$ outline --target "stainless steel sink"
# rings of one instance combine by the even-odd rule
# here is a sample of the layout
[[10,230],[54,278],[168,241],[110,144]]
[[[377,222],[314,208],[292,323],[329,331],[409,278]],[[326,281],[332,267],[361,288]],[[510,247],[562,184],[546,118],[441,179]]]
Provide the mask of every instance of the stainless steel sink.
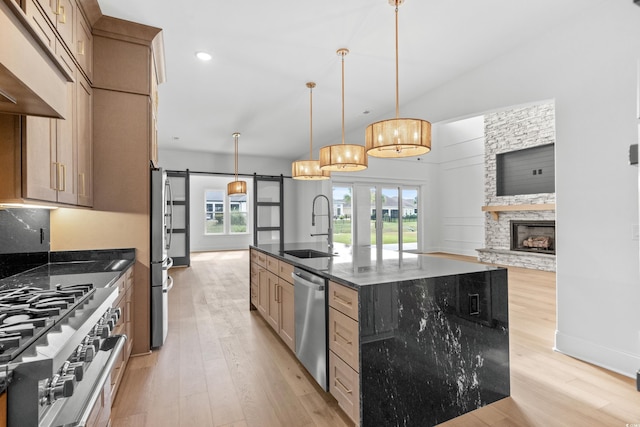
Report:
[[284,251],[285,254],[293,256],[299,258],[313,258],[332,257],[335,255],[327,252],[323,252],[311,249],[300,249],[298,250],[292,250]]

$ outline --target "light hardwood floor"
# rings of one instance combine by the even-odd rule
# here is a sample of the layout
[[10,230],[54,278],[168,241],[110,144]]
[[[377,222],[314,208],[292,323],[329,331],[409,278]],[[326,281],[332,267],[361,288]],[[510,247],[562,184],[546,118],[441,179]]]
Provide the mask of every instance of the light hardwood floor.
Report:
[[[170,270],[176,284],[170,294],[169,337],[162,349],[149,355],[131,358],[123,384],[114,404],[112,417],[114,427],[133,426],[238,426],[274,427],[285,426],[352,426],[337,406],[335,400],[320,389],[257,312],[248,310],[249,263],[248,250],[192,254],[192,268]],[[527,426],[531,427],[600,426],[624,427],[628,424],[640,422],[640,396],[632,379],[604,370],[553,351],[555,324],[555,274],[518,268],[509,268],[509,294],[511,377],[511,397],[442,424],[447,427]]]

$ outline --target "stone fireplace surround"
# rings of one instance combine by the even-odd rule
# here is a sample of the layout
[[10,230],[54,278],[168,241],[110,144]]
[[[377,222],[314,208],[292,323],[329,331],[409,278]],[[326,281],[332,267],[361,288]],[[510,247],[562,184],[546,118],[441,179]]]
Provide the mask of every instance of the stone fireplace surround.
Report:
[[484,116],[485,130],[485,208],[485,247],[477,249],[479,261],[495,264],[506,265],[549,271],[556,271],[556,254],[515,251],[511,250],[511,221],[555,221],[555,207],[556,197],[555,193],[544,193],[507,196],[497,196],[496,161],[497,154],[551,143],[555,143],[555,121],[554,104],[549,102],[490,113]]

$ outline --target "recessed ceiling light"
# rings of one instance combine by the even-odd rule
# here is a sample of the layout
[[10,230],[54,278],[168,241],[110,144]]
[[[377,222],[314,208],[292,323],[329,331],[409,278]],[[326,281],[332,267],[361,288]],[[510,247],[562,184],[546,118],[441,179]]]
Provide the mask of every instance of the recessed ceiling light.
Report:
[[200,51],[201,52],[196,52],[196,57],[201,60],[204,61],[208,61],[212,59],[212,55],[206,52]]

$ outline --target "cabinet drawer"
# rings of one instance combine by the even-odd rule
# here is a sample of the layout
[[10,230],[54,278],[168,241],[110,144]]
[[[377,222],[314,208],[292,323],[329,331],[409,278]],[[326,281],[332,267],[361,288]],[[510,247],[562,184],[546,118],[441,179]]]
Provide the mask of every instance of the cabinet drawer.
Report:
[[278,275],[283,279],[290,283],[293,283],[293,277],[292,277],[294,269],[293,265],[290,264],[282,261],[279,261],[278,271]]
[[275,258],[267,255],[266,260],[266,266],[267,270],[277,275],[279,271],[278,272],[279,268],[278,266],[279,262],[278,259]]
[[329,305],[337,310],[353,319],[358,320],[358,292],[354,289],[349,288],[331,281],[329,283]]
[[329,391],[336,399],[342,410],[359,426],[360,405],[359,402],[359,374],[355,371],[334,353],[329,351]]
[[330,307],[329,312],[329,348],[340,357],[357,372],[359,372],[359,335],[358,322],[338,311]]
[[251,262],[253,262],[263,267],[266,267],[267,255],[261,252],[252,249],[251,252],[250,256],[251,258]]

